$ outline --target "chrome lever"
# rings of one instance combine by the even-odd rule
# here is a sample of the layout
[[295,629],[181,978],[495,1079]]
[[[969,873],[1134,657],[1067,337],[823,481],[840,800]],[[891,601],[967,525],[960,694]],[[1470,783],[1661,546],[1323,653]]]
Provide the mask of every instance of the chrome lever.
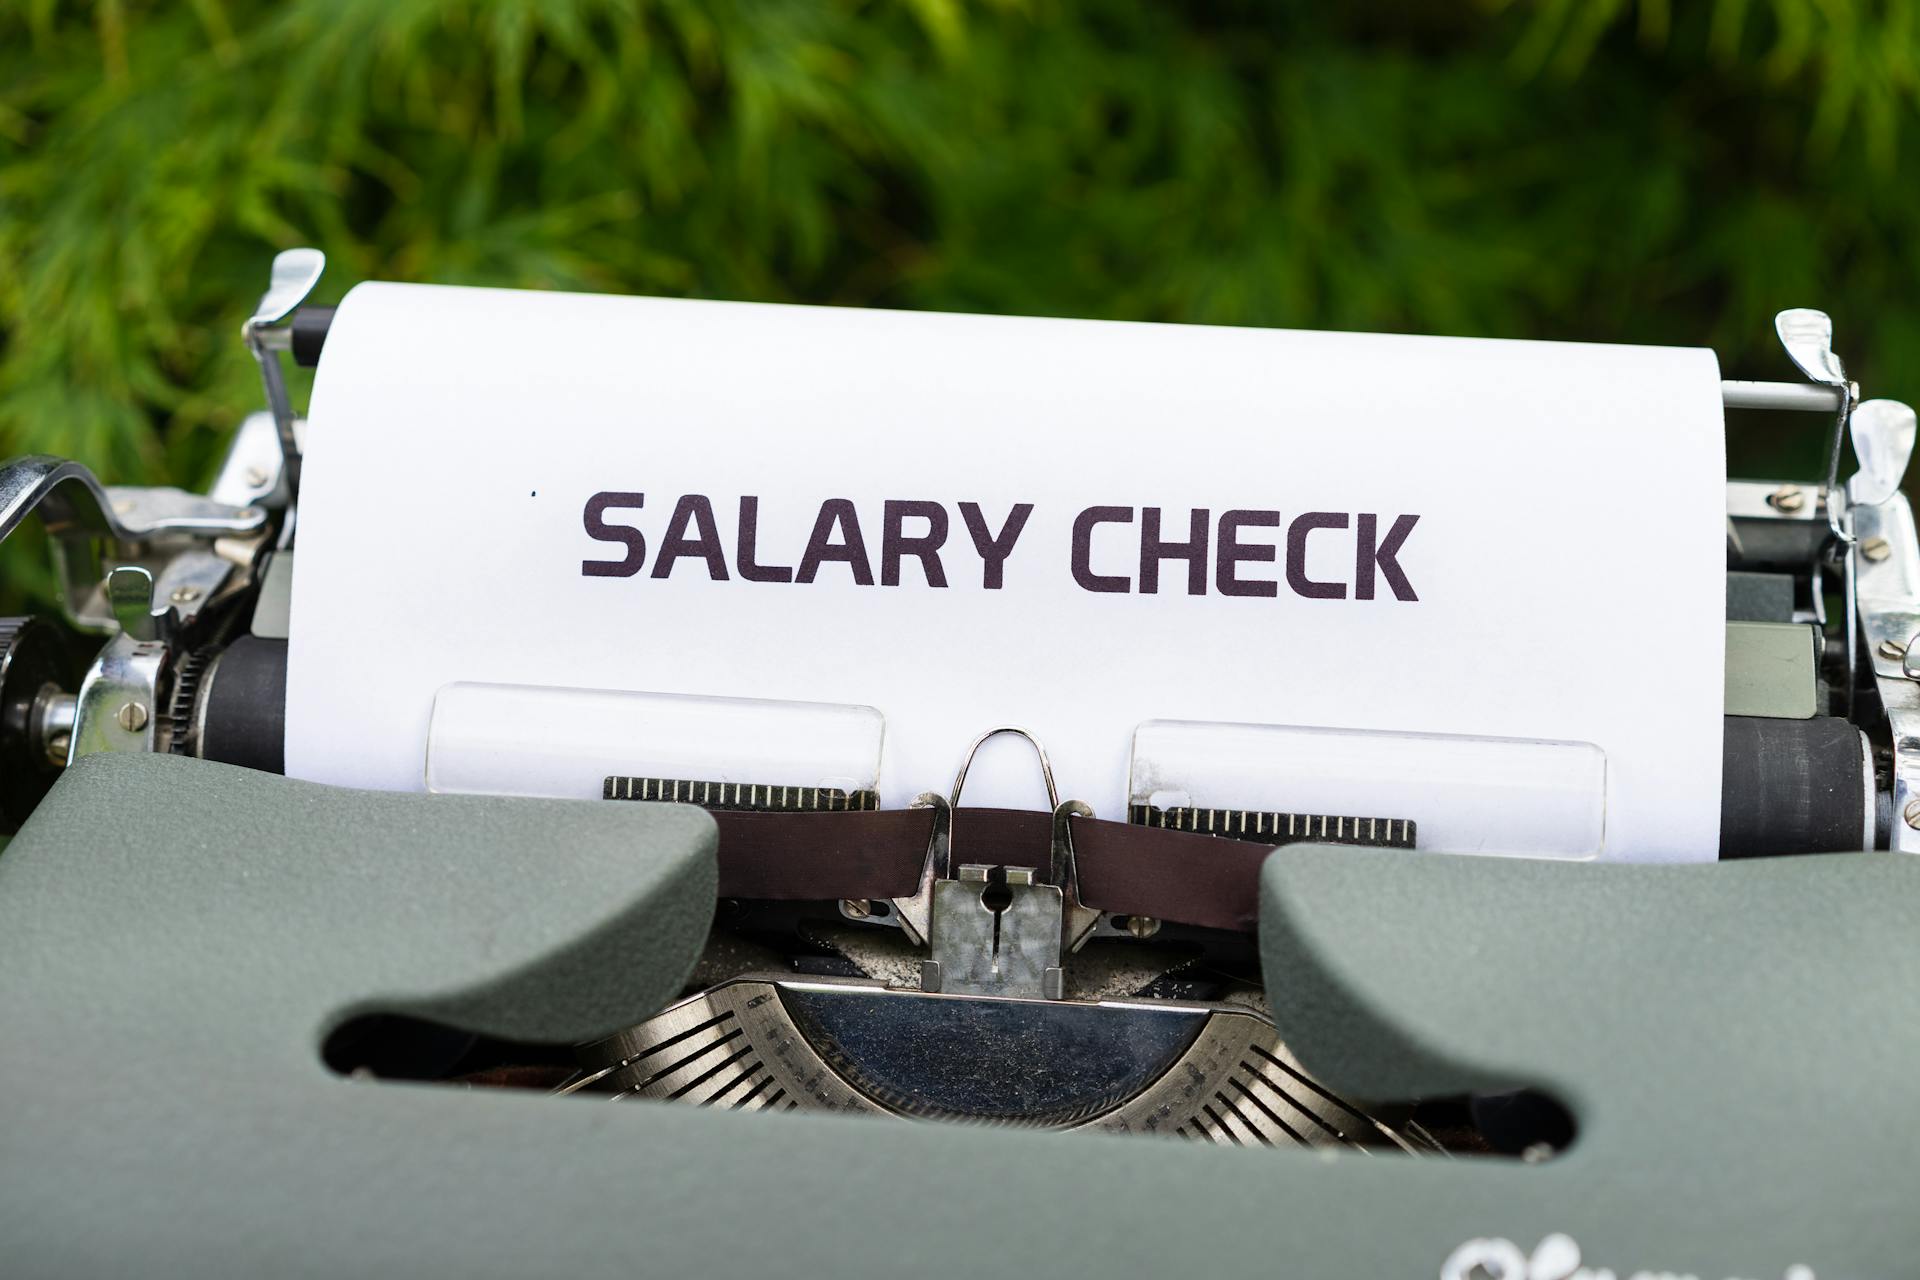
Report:
[[300,454],[280,351],[285,348],[284,331],[274,328],[306,300],[325,269],[325,255],[315,248],[302,248],[284,250],[274,258],[268,287],[241,331],[244,341],[260,366],[265,392],[281,446],[284,470],[290,493],[297,494]]

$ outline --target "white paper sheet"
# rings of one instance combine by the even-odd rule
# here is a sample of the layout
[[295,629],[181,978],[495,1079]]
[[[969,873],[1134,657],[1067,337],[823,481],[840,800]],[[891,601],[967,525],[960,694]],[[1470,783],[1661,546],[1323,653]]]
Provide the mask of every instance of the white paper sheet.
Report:
[[[883,804],[948,787],[966,743],[989,726],[1026,726],[1048,745],[1062,793],[1122,817],[1132,732],[1147,719],[1318,725],[1593,742],[1606,753],[1608,859],[1710,859],[1718,839],[1722,716],[1724,444],[1716,359],[1704,350],[1339,334],[825,309],[369,284],[353,290],[333,321],[312,401],[294,583],[285,758],[290,775],[346,785],[420,790],[433,695],[455,680],[868,704],[886,715]],[[1015,745],[983,756],[968,779],[966,803],[1031,806],[1041,799],[1034,765]],[[936,587],[916,543],[887,556],[888,503],[936,504],[947,525]],[[1206,557],[1159,560],[1157,591],[1145,593],[1140,544],[1152,508],[1166,543],[1187,541],[1194,509],[1205,510]],[[627,544],[588,536],[588,503],[603,493],[645,495],[600,511],[605,536],[630,527],[645,539],[637,574],[582,571],[629,559]],[[992,541],[1022,504],[1031,509],[994,577],[968,519]],[[899,537],[931,534],[935,507],[894,507]],[[1380,550],[1405,516],[1418,516],[1386,557],[1359,555],[1363,516]],[[1296,519],[1329,512],[1323,527],[1303,527],[1297,585],[1286,570]],[[1092,507],[1120,508],[1088,526],[1076,576],[1075,523]],[[1221,565],[1222,518],[1241,511],[1230,539],[1245,558]],[[752,570],[740,557],[743,502],[754,523]],[[816,530],[830,558],[805,563]]]

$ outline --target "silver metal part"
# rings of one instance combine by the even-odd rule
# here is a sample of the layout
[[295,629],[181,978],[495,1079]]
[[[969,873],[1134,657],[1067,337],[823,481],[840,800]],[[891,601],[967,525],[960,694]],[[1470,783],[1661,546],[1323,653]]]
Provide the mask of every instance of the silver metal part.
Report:
[[167,534],[207,537],[254,532],[265,523],[265,512],[250,506],[234,506],[175,488],[150,488],[109,486],[103,491],[121,527],[116,540],[135,541]]
[[[1850,718],[1854,713],[1854,692],[1863,636],[1875,665],[1888,661],[1881,649],[1888,638],[1871,633],[1861,592],[1863,568],[1883,569],[1897,550],[1883,534],[1864,531],[1854,512],[1872,509],[1896,496],[1915,445],[1915,412],[1904,404],[1887,400],[1860,401],[1858,385],[1848,379],[1843,363],[1833,349],[1833,323],[1823,311],[1791,308],[1776,315],[1775,330],[1790,359],[1817,387],[1789,395],[1775,385],[1723,383],[1723,403],[1728,407],[1774,408],[1817,407],[1820,398],[1835,416],[1821,498],[1830,536],[1812,562],[1812,611],[1822,628],[1827,623],[1824,599],[1825,573],[1832,562],[1840,562],[1844,602],[1843,635],[1848,676],[1840,693],[1840,710]],[[1780,515],[1797,516],[1804,505],[1795,486],[1782,486],[1768,495],[1767,502]],[[1861,468],[1842,488],[1839,483],[1840,452],[1850,431]],[[1729,485],[1729,518],[1752,514],[1735,509],[1735,486]]]
[[139,752],[157,750],[157,730],[162,720],[157,714],[158,687],[165,667],[168,649],[164,641],[123,633],[108,640],[84,680],[77,697],[68,763],[87,755],[104,752]]
[[1060,999],[1064,993],[1064,975],[1060,961],[1062,930],[1062,892],[1057,886],[1035,882],[1032,868],[1005,867],[1003,881],[993,881],[989,865],[963,864],[956,878],[936,883],[932,913],[932,957],[922,963],[922,990],[932,992]]
[[166,618],[164,614],[156,615],[153,606],[155,587],[152,575],[142,567],[122,566],[110,570],[105,581],[105,593],[108,605],[121,632],[138,640],[152,640],[160,637]]
[[1813,521],[1823,515],[1823,507],[1816,502],[1783,503],[1775,498],[1790,491],[1804,495],[1799,486],[1791,482],[1733,479],[1727,482],[1727,511],[1730,519],[1753,519]]
[[1852,444],[1862,469],[1847,482],[1848,501],[1855,506],[1876,506],[1889,500],[1899,489],[1914,450],[1916,438],[1916,415],[1912,408],[1903,403],[1884,399],[1863,401],[1854,409],[1849,422]]
[[[1824,388],[1832,398],[1835,420],[1828,451],[1825,483],[1822,491],[1830,538],[1813,562],[1813,609],[1818,622],[1825,624],[1823,561],[1837,554],[1844,557],[1843,590],[1845,599],[1844,640],[1849,677],[1842,693],[1842,707],[1849,717],[1853,712],[1853,674],[1858,668],[1859,617],[1857,559],[1852,553],[1858,539],[1848,512],[1848,493],[1839,486],[1840,455],[1850,419],[1859,400],[1859,387],[1848,379],[1843,364],[1833,349],[1831,319],[1822,311],[1797,307],[1776,314],[1775,331],[1790,358],[1810,380]],[[1879,472],[1889,469],[1881,463],[1869,485],[1877,485]]]
[[300,453],[280,353],[288,345],[286,336],[272,328],[291,315],[310,293],[324,271],[325,257],[317,248],[298,248],[280,252],[273,261],[268,288],[243,328],[243,338],[260,366],[264,389],[278,437],[287,488],[297,494]]
[[[1158,981],[1192,966],[1197,953],[1185,947],[1140,947],[1137,934],[1121,938],[1127,917],[1117,917],[1121,922],[1115,936],[1097,938],[1071,957],[1063,957],[1065,998],[1076,1000],[1129,1000]],[[867,928],[851,920],[840,922],[803,921],[800,929],[810,943],[825,948],[853,965],[860,975],[899,989],[912,990],[920,986],[925,953],[909,941],[903,930]],[[762,963],[757,971],[771,972],[784,966]],[[727,976],[739,976],[747,971],[742,968]]]
[[1777,313],[1775,320],[1776,333],[1791,360],[1812,381],[1833,388],[1843,388],[1847,381],[1843,365],[1832,349],[1833,328],[1830,316],[1816,309],[1792,308]]
[[1092,808],[1078,801],[1065,801],[1055,806],[1052,823],[1051,855],[1053,860],[1052,881],[1062,889],[1064,942],[1068,952],[1077,952],[1089,938],[1098,934],[1120,934],[1124,932],[1111,926],[1099,910],[1086,904],[1081,897],[1071,831],[1071,820],[1076,817],[1093,818]]
[[1425,1133],[1394,1115],[1341,1099],[1312,1079],[1284,1046],[1271,1022],[1249,1005],[1015,1000],[899,991],[864,982],[800,981],[746,977],[683,1001],[640,1025],[579,1051],[585,1070],[558,1092],[649,1098],[754,1111],[818,1110],[1061,1130],[1159,1134],[1227,1145],[1438,1150]]
[[1785,514],[1793,514],[1806,508],[1806,497],[1803,489],[1799,485],[1786,484],[1767,496],[1768,505]]
[[1880,847],[1877,837],[1879,811],[1877,783],[1872,740],[1862,731],[1859,738],[1862,759],[1861,768],[1863,782],[1862,835],[1859,846],[1860,850],[1873,850]]
[[[284,507],[291,496],[285,484],[282,446],[274,418],[267,412],[255,412],[245,417],[235,434],[209,496],[217,501],[242,506]],[[300,424],[296,421],[296,441]]]
[[893,900],[894,911],[885,919],[902,927],[915,942],[925,945],[929,939],[935,881],[949,878],[953,812],[957,806],[972,762],[982,744],[994,737],[1008,733],[1024,738],[1036,750],[1050,807],[1057,808],[1060,803],[1049,759],[1043,747],[1029,731],[1013,726],[1000,726],[982,733],[966,749],[948,797],[931,792],[920,794],[909,808],[928,808],[934,811],[931,835],[919,885],[911,897]]
[[153,590],[156,600],[165,602],[163,613],[174,627],[185,624],[221,595],[225,588],[237,578],[245,578],[242,567],[214,550],[196,546],[178,552],[163,561]]
[[[65,611],[78,627],[108,633],[120,625],[99,569],[103,556],[107,565],[139,565],[158,580],[162,595],[181,620],[190,618],[236,576],[235,569],[249,563],[249,547],[256,546],[268,519],[260,507],[239,506],[169,488],[103,487],[85,465],[39,454],[16,459],[0,467],[0,541],[11,534],[29,515],[38,515],[49,533]],[[175,603],[172,593],[189,586],[199,594]]]
[[49,686],[35,700],[31,717],[31,730],[39,753],[51,764],[65,766],[69,757],[78,704],[77,695]]
[[1816,384],[1728,380],[1722,382],[1723,407],[1727,409],[1836,413],[1842,405],[1844,393],[1836,387]]
[[[1093,935],[1129,936],[1081,900],[1072,842],[1071,818],[1093,816],[1091,808],[1077,801],[1060,801],[1046,750],[1028,730],[1004,725],[983,733],[967,747],[949,796],[923,792],[911,807],[933,809],[929,846],[915,894],[892,901],[890,912],[856,915],[842,904],[842,917],[899,926],[915,943],[929,946],[934,954],[923,967],[923,983],[928,991],[955,990],[1057,994],[1061,991],[1060,950],[1076,951]],[[972,762],[982,744],[1003,733],[1020,736],[1035,748],[1052,813],[1049,862],[1042,877],[1032,868],[1008,868],[1004,887],[1021,890],[1014,913],[983,908],[980,895],[985,886],[968,879],[960,888],[950,889],[954,813]],[[1052,921],[1050,949],[1039,940],[1044,918]],[[1029,988],[1030,969],[1038,974],[1038,985]],[[966,868],[987,877],[991,867]]]
[[[1920,800],[1920,684],[1906,670],[1908,646],[1920,631],[1920,546],[1909,501],[1897,492],[1884,504],[1856,506],[1850,513],[1860,540],[1885,539],[1889,553],[1879,561],[1859,556],[1856,567],[1860,632],[1889,727],[1893,753],[1892,812],[1903,815]],[[1920,833],[1909,821],[1893,824],[1889,847],[1899,851],[1920,852]]]
[[932,907],[935,883],[948,877],[950,858],[952,806],[946,797],[932,792],[920,794],[909,808],[932,808],[932,828],[918,886],[911,897],[892,899],[892,912],[881,919],[901,928],[916,945],[927,945],[930,937]]
[[103,487],[85,465],[46,455],[26,455],[0,466],[0,540],[11,533],[29,514],[39,513],[55,536],[74,530],[119,542],[138,542],[169,534],[208,536],[256,531],[266,522],[264,511],[235,506],[173,488]]
[[1824,493],[1827,497],[1829,529],[1834,538],[1844,544],[1851,541],[1841,516],[1844,503],[1838,487],[1840,454],[1850,414],[1858,399],[1858,388],[1846,377],[1845,368],[1832,347],[1832,320],[1822,311],[1796,307],[1777,313],[1775,320],[1776,333],[1790,358],[1808,378],[1837,392],[1836,416],[1829,451]]
[[967,748],[955,778],[949,798],[949,805],[957,809],[964,784],[972,763],[980,748],[990,739],[1003,735],[1017,736],[1027,741],[1036,752],[1050,808],[1057,808],[1060,802],[1050,760],[1044,747],[1030,731],[1017,726],[1000,726],[988,730],[977,737]]
[[1847,677],[1843,699],[1843,712],[1852,718],[1859,661],[1858,651],[1861,634],[1859,592],[1859,562],[1866,554],[1866,544],[1884,549],[1870,558],[1876,561],[1885,559],[1886,538],[1877,535],[1864,545],[1856,533],[1855,510],[1881,505],[1897,493],[1914,449],[1916,429],[1915,412],[1903,403],[1878,399],[1856,405],[1850,414],[1849,427],[1861,469],[1849,481],[1845,490],[1846,510],[1840,515],[1844,526],[1846,631],[1845,644]]

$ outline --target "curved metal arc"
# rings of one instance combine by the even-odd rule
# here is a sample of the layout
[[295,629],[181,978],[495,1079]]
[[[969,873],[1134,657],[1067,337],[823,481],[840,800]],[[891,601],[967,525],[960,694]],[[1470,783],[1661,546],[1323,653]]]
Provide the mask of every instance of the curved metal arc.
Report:
[[[104,488],[88,467],[73,461],[45,455],[29,455],[0,465],[0,543],[35,514],[52,537],[51,551],[67,614],[77,627],[94,632],[113,630],[107,615],[120,613],[101,575],[103,568],[148,554],[139,544],[161,537],[212,539],[255,532],[267,523],[267,512],[255,506],[239,507],[173,488]],[[210,580],[203,573],[195,584],[209,596],[224,578],[226,566],[209,552],[189,550],[172,555],[173,565],[190,564],[195,556],[219,571]],[[110,544],[112,552],[104,567],[94,552],[96,544]],[[151,583],[153,571],[142,569],[139,573]]]
[[1847,495],[1851,505],[1880,506],[1899,491],[1915,447],[1917,430],[1915,410],[1903,403],[1887,399],[1873,399],[1857,404],[1849,419],[1849,432],[1861,470],[1848,480]]
[[1069,952],[1077,951],[1098,927],[1103,913],[1082,902],[1071,830],[1072,818],[1093,818],[1092,808],[1076,800],[1060,801],[1049,757],[1034,733],[1016,726],[999,726],[980,735],[967,747],[949,797],[932,792],[922,793],[910,807],[933,810],[928,848],[914,896],[892,900],[893,918],[917,945],[929,944],[934,884],[951,876],[954,814],[973,758],[986,740],[1001,734],[1017,734],[1034,747],[1040,763],[1051,809],[1051,834],[1048,882],[1063,891],[1063,943]]
[[102,536],[126,539],[131,537],[114,515],[104,489],[90,469],[79,463],[47,455],[31,455],[17,458],[0,467],[0,542],[10,535],[28,516],[38,511],[50,533],[59,534],[75,528]]
[[1003,725],[988,730],[977,737],[966,750],[952,787],[948,802],[951,807],[958,808],[961,794],[972,763],[980,747],[996,736],[1009,734],[1021,737],[1034,748],[1040,765],[1050,809],[1058,807],[1060,803],[1054,776],[1046,750],[1032,732],[1019,726]]
[[1775,319],[1776,334],[1791,360],[1811,381],[1842,388],[1847,381],[1843,364],[1833,350],[1833,328],[1831,319],[1825,312],[1810,308],[1790,308],[1777,313]]
[[174,488],[105,487],[84,464],[47,455],[28,455],[0,465],[0,540],[4,540],[31,514],[39,513],[48,532],[57,536],[81,534],[128,544],[166,534],[217,536],[249,533],[265,525],[268,515],[258,507],[232,505]]
[[276,255],[271,266],[269,286],[260,299],[248,323],[249,329],[273,325],[288,317],[305,299],[318,282],[325,268],[325,254],[311,246],[285,250]]

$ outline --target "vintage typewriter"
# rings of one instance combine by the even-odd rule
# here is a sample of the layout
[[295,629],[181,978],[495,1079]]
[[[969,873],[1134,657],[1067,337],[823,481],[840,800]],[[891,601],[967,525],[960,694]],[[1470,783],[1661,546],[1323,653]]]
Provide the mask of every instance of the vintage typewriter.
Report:
[[[1209,747],[1169,733],[1136,742],[1130,812],[1102,819],[1055,789],[1045,747],[1017,726],[990,728],[911,809],[881,811],[870,778],[836,788],[706,781],[652,760],[601,779],[603,803],[332,795],[281,774],[291,577],[297,553],[302,429],[283,366],[324,361],[332,309],[307,304],[320,255],[284,252],[243,338],[261,368],[268,408],[243,422],[209,493],[104,485],[81,460],[17,457],[0,470],[0,538],[38,520],[52,550],[62,614],[0,621],[0,819],[20,834],[0,862],[0,1085],[12,1100],[0,1141],[9,1227],[32,1271],[84,1270],[143,1238],[163,1271],[206,1256],[265,1270],[344,1269],[341,1260],[475,1271],[708,1267],[746,1276],[784,1265],[1088,1273],[1251,1264],[1296,1274],[1574,1275],[1578,1265],[1871,1275],[1913,1245],[1909,1055],[1920,1035],[1920,883],[1900,856],[1920,845],[1920,540],[1901,483],[1916,439],[1912,409],[1860,396],[1818,311],[1782,311],[1775,328],[1800,380],[1723,384],[1731,433],[1749,412],[1799,413],[1827,447],[1824,475],[1729,482],[1722,865],[1672,869],[1402,857],[1423,846],[1423,813],[1283,812],[1164,802],[1164,781]],[[1026,740],[1050,808],[1026,813],[962,806],[973,751],[1002,735]],[[577,870],[556,847],[640,840],[710,860],[715,872],[613,873],[619,848]],[[119,1224],[84,1238],[44,1228],[86,1186]],[[315,1025],[294,995],[336,974],[351,999]],[[1300,767],[1298,743],[1237,743],[1252,767]],[[451,940],[426,921],[441,909],[498,931]],[[486,769],[485,751],[463,760],[454,723],[437,767]],[[1572,930],[1609,935],[1575,959],[1556,943]],[[607,1121],[591,1100],[646,1100]],[[1327,1164],[1259,1147],[1349,1153]],[[179,1186],[138,1153],[178,1162]]]

